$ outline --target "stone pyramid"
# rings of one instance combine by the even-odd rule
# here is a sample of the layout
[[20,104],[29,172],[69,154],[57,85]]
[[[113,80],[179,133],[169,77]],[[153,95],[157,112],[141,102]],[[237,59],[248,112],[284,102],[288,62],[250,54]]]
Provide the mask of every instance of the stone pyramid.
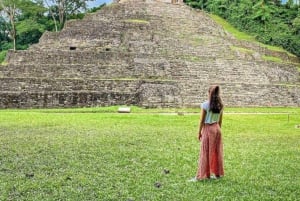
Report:
[[[61,32],[55,33],[46,32],[41,38],[39,43],[32,46],[26,51],[10,51],[7,56],[7,64],[0,67],[0,108],[42,108],[65,107],[103,106],[116,105],[136,105],[144,107],[184,107],[197,106],[207,98],[207,91],[210,84],[217,84],[221,86],[223,99],[227,106],[300,106],[300,82],[298,58],[285,53],[272,51],[258,44],[237,40],[218,25],[205,13],[191,8],[177,1],[168,2],[144,0],[122,0],[122,1],[108,5],[96,13],[87,15],[83,20],[69,21]],[[269,61],[272,57],[280,58],[280,62]]]

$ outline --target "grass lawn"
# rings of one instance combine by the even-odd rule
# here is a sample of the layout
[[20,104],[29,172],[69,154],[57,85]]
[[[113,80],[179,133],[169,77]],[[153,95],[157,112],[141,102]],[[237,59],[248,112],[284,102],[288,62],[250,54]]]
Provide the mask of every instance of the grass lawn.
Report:
[[[225,167],[225,177],[219,180],[211,180],[193,183],[187,181],[196,174],[199,146],[197,139],[199,116],[192,113],[181,115],[173,114],[159,113],[160,110],[144,110],[134,107],[131,114],[106,113],[116,108],[105,108],[53,110],[0,110],[0,200],[66,200],[145,201],[159,200],[164,201],[232,200],[273,200],[299,200],[300,190],[300,129],[295,126],[300,124],[300,108],[237,108],[227,109],[224,115],[223,132]],[[198,110],[187,110],[193,112]],[[174,111],[170,109],[166,112]]]

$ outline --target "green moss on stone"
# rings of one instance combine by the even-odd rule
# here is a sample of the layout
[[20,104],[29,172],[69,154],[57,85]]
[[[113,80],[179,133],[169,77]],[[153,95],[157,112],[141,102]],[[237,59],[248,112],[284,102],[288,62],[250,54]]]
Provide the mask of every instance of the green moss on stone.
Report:
[[191,45],[196,46],[198,46],[204,43],[204,40],[198,36],[194,36],[192,37],[191,37],[190,41]]
[[244,47],[230,46],[231,49],[237,51],[243,52],[246,53],[252,54],[255,52],[253,50],[244,48]]
[[183,55],[180,57],[184,60],[192,62],[198,62],[202,60],[199,58],[199,57],[191,55]]
[[283,62],[281,58],[271,56],[267,56],[266,55],[262,56],[262,60],[263,59],[267,61],[270,61],[278,63],[282,63]]
[[145,24],[149,24],[149,21],[141,19],[127,19],[123,21],[131,23]]
[[240,40],[243,40],[255,42],[255,37],[252,36],[246,33],[242,32],[238,30],[230,24],[225,20],[217,15],[209,14],[212,19],[217,23],[223,27],[224,29],[230,33],[236,38]]

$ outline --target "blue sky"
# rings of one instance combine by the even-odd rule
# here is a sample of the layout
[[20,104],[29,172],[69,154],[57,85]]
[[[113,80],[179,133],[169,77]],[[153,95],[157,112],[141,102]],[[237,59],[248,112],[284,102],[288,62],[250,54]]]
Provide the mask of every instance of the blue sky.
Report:
[[[285,3],[289,0],[283,0],[280,2]],[[295,3],[297,2],[294,0],[294,4]]]
[[112,2],[112,0],[96,0],[94,1],[88,1],[88,7],[90,8],[99,6],[103,4],[104,3],[106,3],[107,4]]

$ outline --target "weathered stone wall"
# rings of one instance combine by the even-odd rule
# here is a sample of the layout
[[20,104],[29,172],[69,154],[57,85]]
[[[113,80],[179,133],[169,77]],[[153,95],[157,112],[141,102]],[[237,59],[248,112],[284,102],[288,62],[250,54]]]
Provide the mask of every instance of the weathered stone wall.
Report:
[[54,79],[32,78],[0,78],[1,93],[0,100],[0,108],[9,108],[56,107],[72,107],[95,106],[105,106],[114,105],[131,104],[148,107],[155,107],[159,106],[166,107],[181,107],[179,89],[176,82],[172,81],[134,80],[104,80],[68,79]]
[[[170,107],[197,106],[207,98],[207,90],[210,84],[219,84],[222,89],[223,98],[226,105],[235,106],[300,106],[300,74],[297,66],[298,58],[292,56],[285,53],[279,53],[249,42],[240,42],[226,32],[203,12],[192,9],[182,4],[173,4],[154,1],[126,0],[105,7],[97,13],[87,15],[84,19],[68,21],[65,28],[59,33],[46,32],[41,38],[39,43],[32,46],[26,51],[10,51],[7,56],[7,65],[0,67],[0,108],[7,108],[16,107],[20,108],[39,107],[70,107],[99,106],[131,104],[147,107]],[[269,56],[279,58],[280,62],[269,61],[264,58]]]
[[130,92],[128,95],[126,92],[103,92],[83,91],[59,92],[55,91],[43,92],[6,92],[5,91],[1,93],[0,102],[0,108],[45,108],[68,107],[79,107],[100,106],[104,106],[129,104],[136,104],[138,103]]
[[[263,61],[254,61],[227,59],[211,58],[188,55],[160,56],[153,58],[153,56],[148,54],[142,54],[136,55],[128,53],[112,52],[69,51],[58,51],[56,52],[45,53],[37,56],[34,51],[27,51],[9,52],[8,57],[9,67],[4,67],[0,69],[0,76],[9,77],[38,77],[47,78],[51,77],[56,78],[110,78],[114,79],[119,78],[138,78],[153,79],[157,78],[175,80],[196,79],[195,82],[198,82],[197,77],[202,82],[208,82],[212,81],[223,82],[244,82],[261,84],[280,83],[299,83],[299,73],[293,64],[270,63]],[[33,65],[39,66],[33,69]]]

